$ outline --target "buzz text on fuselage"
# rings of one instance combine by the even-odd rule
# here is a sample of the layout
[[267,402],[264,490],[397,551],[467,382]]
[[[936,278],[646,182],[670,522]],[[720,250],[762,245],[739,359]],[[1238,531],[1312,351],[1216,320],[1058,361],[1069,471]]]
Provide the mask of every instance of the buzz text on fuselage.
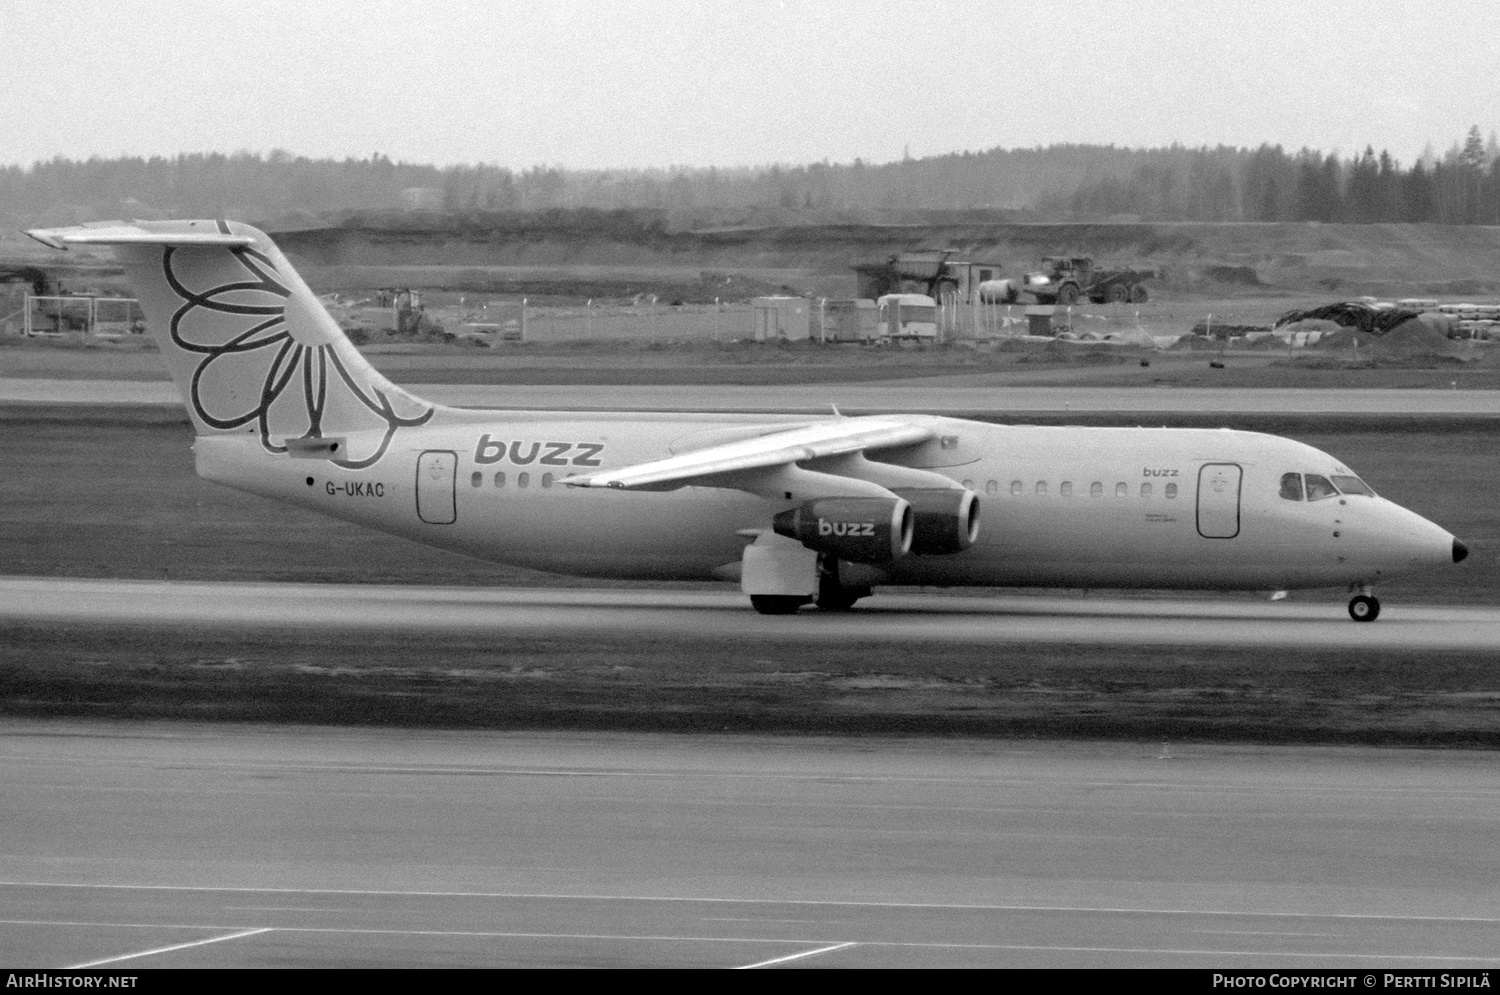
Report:
[[474,462],[482,466],[506,462],[520,466],[531,465],[597,467],[603,463],[597,456],[606,448],[605,444],[577,442],[514,440],[508,441],[485,434],[479,437],[474,454]]

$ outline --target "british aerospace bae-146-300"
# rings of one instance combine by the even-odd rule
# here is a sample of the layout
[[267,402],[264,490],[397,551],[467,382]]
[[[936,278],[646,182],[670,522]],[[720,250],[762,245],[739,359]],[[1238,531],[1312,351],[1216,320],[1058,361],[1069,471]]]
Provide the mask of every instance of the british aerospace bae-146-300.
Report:
[[1405,571],[1461,561],[1468,551],[1450,532],[1378,495],[1339,460],[1310,446],[1270,435],[1230,430],[1007,426],[925,415],[825,416],[630,414],[459,409],[431,403],[387,381],[360,354],[268,236],[249,226],[221,221],[141,221],[28,231],[48,246],[111,246],[124,266],[192,418],[197,473],[208,479],[444,549],[505,563],[594,577],[738,581],[757,611],[790,613],[807,604],[845,610],[880,584],[1278,590],[1338,585],[1351,591],[1350,616],[1368,622],[1380,612],[1371,586]]

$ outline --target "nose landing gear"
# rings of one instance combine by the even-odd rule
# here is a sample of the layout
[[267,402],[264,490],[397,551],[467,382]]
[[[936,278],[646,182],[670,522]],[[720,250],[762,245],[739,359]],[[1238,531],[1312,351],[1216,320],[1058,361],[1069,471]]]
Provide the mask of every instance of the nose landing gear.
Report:
[[1362,587],[1360,593],[1351,599],[1348,606],[1350,617],[1357,622],[1372,622],[1378,618],[1380,611],[1380,602],[1371,592],[1370,587]]

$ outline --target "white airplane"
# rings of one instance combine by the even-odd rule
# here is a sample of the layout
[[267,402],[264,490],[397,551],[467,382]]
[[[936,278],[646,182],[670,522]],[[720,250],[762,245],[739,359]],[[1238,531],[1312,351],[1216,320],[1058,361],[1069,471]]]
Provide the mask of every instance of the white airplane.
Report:
[[629,414],[456,409],[432,403],[388,382],[359,353],[267,235],[251,227],[222,221],[148,221],[33,230],[27,233],[51,247],[111,246],[126,269],[194,422],[196,471],[205,478],[454,552],[546,570],[595,577],[736,580],[760,613],[791,613],[806,604],[841,611],[882,584],[1271,590],[1347,585],[1353,619],[1372,622],[1380,610],[1371,585],[1405,571],[1462,561],[1469,550],[1447,530],[1377,495],[1339,460],[1307,445],[1264,434],[1225,430],[1005,426],[924,415],[782,417],[761,415]]

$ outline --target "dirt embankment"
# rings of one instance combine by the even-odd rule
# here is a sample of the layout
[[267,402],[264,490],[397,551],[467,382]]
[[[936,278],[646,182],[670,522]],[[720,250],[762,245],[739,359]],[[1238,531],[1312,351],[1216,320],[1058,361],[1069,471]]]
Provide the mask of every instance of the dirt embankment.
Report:
[[1260,223],[1180,224],[1150,223],[1088,224],[1035,223],[839,224],[680,230],[659,213],[579,211],[529,215],[364,214],[325,227],[276,233],[283,247],[316,269],[399,266],[512,267],[551,270],[556,279],[571,279],[577,269],[683,269],[762,274],[773,284],[794,273],[815,293],[853,293],[852,262],[934,245],[955,248],[964,258],[1000,262],[1007,275],[1035,267],[1044,254],[1090,254],[1102,262],[1153,263],[1165,269],[1161,290],[1177,295],[1280,291],[1340,296],[1477,295],[1500,293],[1500,227],[1416,225],[1335,225]]

